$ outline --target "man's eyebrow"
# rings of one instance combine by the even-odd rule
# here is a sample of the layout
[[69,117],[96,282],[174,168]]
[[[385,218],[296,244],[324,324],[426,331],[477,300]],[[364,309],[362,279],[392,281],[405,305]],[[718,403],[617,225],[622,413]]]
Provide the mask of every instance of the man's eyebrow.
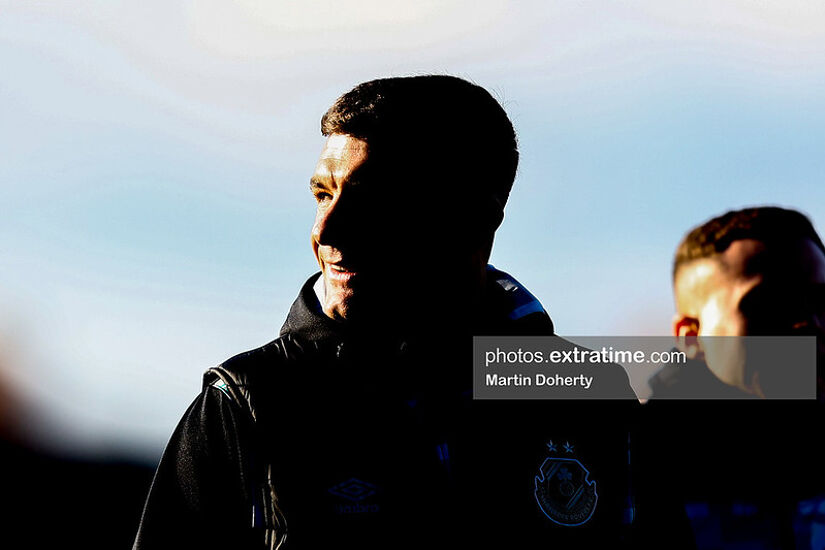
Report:
[[[311,191],[321,190],[325,190],[337,187],[337,183],[334,180],[320,179],[314,177],[309,180],[309,186]],[[346,180],[348,187],[361,187],[364,183],[364,174],[360,171],[354,171]]]
[[329,187],[328,183],[313,177],[310,179],[309,186],[311,191],[314,191],[324,189],[328,189]]

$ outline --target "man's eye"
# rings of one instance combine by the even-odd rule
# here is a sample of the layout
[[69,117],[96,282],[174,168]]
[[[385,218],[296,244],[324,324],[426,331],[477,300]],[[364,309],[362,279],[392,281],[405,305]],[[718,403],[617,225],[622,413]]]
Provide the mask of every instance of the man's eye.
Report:
[[325,192],[317,192],[314,194],[317,202],[323,202],[328,200],[332,198],[332,194]]

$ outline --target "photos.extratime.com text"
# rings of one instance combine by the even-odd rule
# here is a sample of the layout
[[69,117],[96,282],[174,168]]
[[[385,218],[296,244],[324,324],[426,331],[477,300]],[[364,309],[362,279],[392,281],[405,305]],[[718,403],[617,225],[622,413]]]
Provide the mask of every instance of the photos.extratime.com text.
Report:
[[516,350],[503,350],[498,347],[494,350],[485,352],[485,366],[529,363],[576,364],[624,363],[652,363],[663,364],[672,363],[677,364],[686,363],[687,359],[685,352],[676,350],[647,352],[640,350],[616,350],[611,346],[595,350],[582,349],[576,346],[569,350],[552,350],[546,353],[541,350],[524,350],[520,347]]

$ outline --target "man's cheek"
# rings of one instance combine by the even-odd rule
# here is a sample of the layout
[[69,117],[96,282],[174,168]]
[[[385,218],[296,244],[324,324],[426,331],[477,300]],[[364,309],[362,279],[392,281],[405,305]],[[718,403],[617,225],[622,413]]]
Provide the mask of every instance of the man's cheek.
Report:
[[742,340],[738,338],[724,337],[718,337],[703,338],[702,343],[706,364],[713,374],[724,383],[744,390],[749,382],[746,370],[746,362],[747,358]]
[[310,243],[313,254],[318,262],[320,263],[319,253],[318,248],[319,250],[319,245],[316,238],[316,229],[314,225],[310,237]]

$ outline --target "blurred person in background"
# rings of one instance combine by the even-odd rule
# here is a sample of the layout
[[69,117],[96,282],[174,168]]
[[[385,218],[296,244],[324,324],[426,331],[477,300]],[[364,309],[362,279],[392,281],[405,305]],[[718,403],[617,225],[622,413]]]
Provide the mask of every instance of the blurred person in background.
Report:
[[93,549],[106,549],[127,547],[139,522],[142,496],[152,474],[151,469],[122,457],[102,457],[76,456],[55,448],[32,433],[30,424],[35,416],[35,408],[23,398],[6,375],[14,365],[5,355],[0,360],[0,471],[4,472],[0,494],[0,547],[34,549],[62,547]]
[[[824,411],[822,380],[825,339],[825,246],[808,218],[795,210],[766,206],[726,212],[689,231],[677,248],[673,268],[673,284],[676,307],[672,330],[690,359],[687,364],[665,366],[649,380],[653,393],[645,411],[664,476],[672,476],[681,482],[681,491],[699,530],[697,537],[700,547],[748,545],[752,548],[824,548],[822,513],[825,491],[825,459],[822,442]],[[817,400],[769,400],[784,380],[798,378],[805,369],[789,360],[769,361],[743,353],[744,347],[737,345],[736,336],[812,336],[816,338],[816,376],[806,377],[809,393],[816,391]],[[690,399],[682,402],[663,402],[662,398]]]

